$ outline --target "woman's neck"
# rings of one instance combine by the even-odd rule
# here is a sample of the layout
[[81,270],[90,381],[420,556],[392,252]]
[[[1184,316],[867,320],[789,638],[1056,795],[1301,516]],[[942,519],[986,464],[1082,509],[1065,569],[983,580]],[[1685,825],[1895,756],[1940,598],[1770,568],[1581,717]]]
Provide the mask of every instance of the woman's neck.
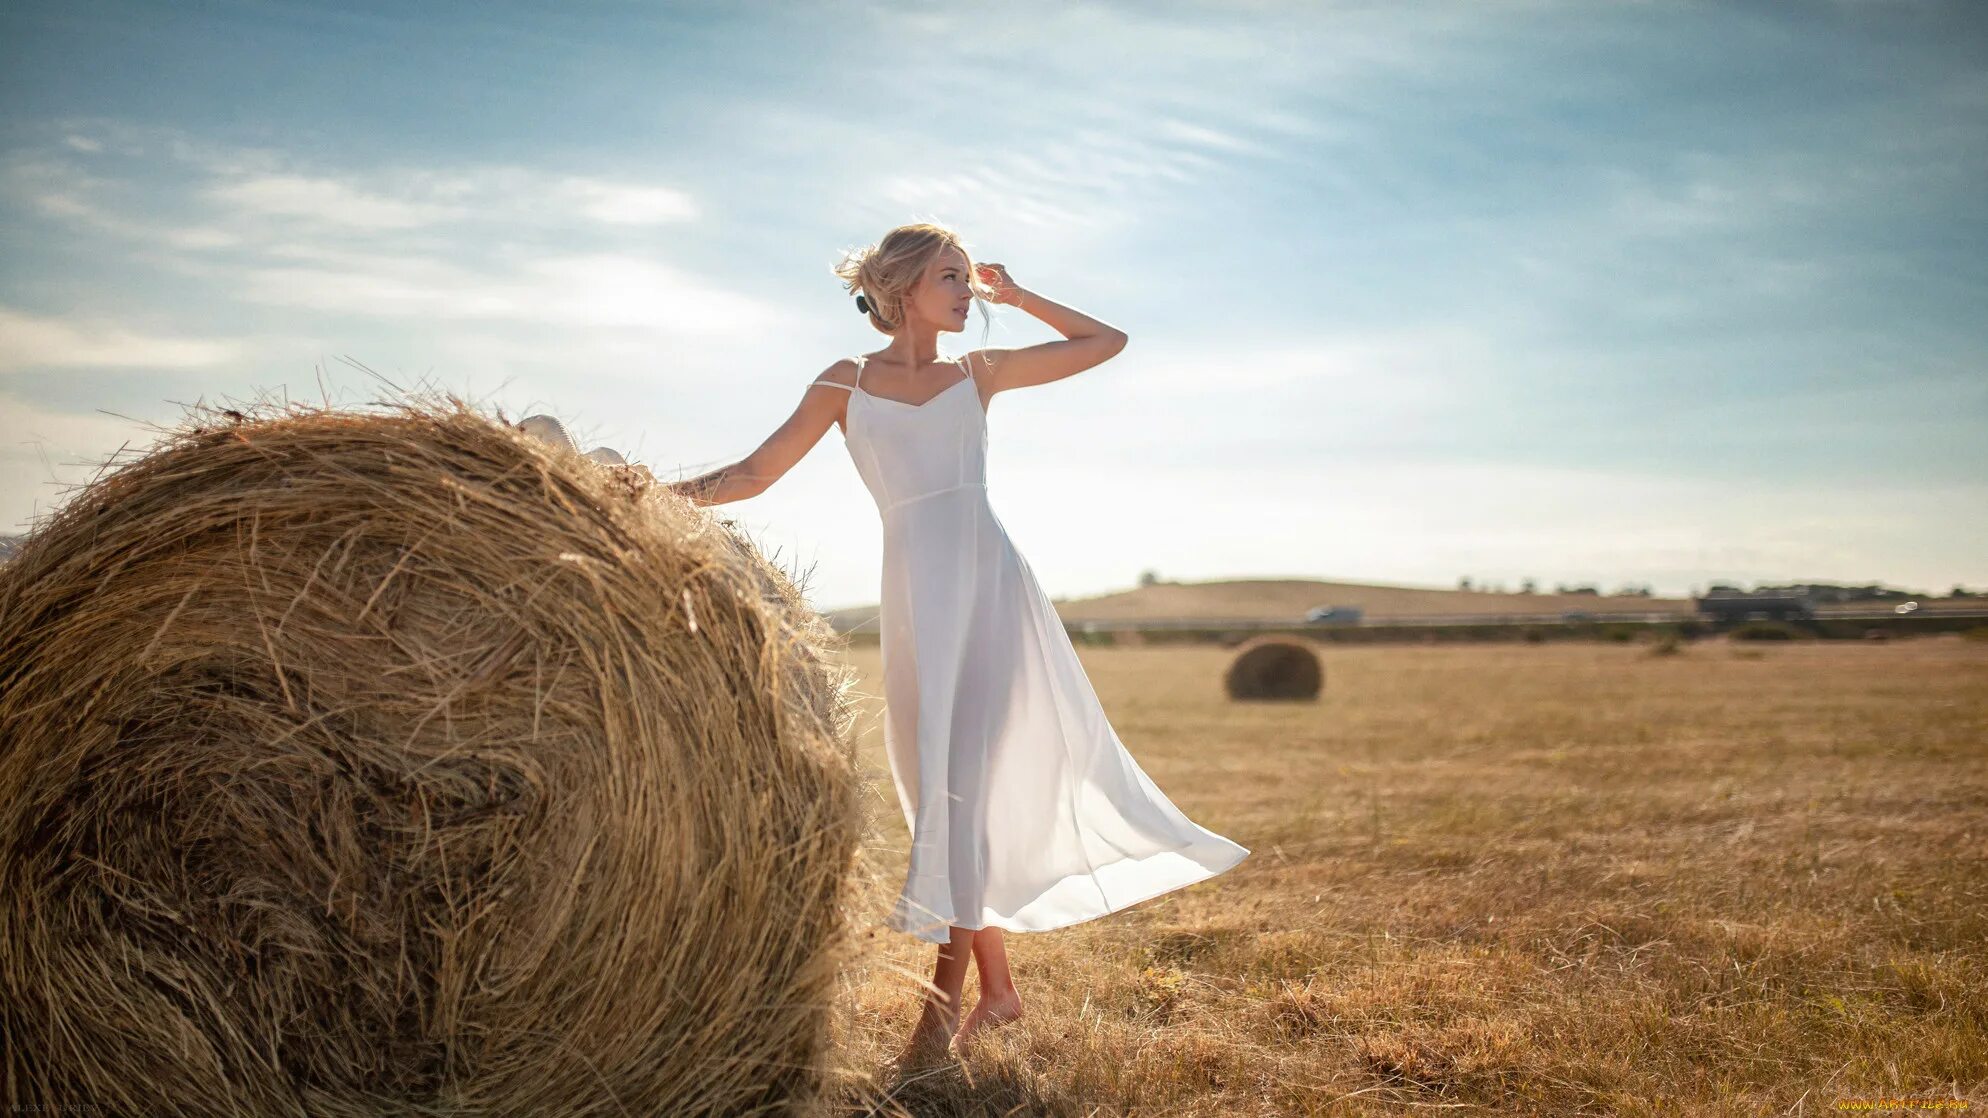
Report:
[[938,354],[937,338],[936,334],[929,337],[914,338],[907,342],[894,340],[879,356],[891,363],[904,365],[913,369],[942,361]]

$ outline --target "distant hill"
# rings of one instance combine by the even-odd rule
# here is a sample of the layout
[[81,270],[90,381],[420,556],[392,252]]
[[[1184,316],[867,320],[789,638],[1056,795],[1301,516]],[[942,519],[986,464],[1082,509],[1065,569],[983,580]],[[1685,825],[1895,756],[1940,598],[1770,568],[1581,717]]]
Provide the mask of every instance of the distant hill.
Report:
[[1279,620],[1300,618],[1314,606],[1352,606],[1361,608],[1367,617],[1410,617],[1467,614],[1538,614],[1577,610],[1600,616],[1615,613],[1692,613],[1691,600],[1633,596],[1611,597],[1592,594],[1500,593],[1434,588],[1307,580],[1244,579],[1202,582],[1166,582],[1101,596],[1057,601],[1058,613],[1067,621],[1110,621],[1166,618]]
[[[1367,618],[1407,618],[1450,615],[1542,614],[1578,610],[1592,615],[1670,613],[1688,616],[1695,612],[1691,599],[1546,593],[1523,594],[1296,579],[1240,579],[1197,582],[1165,582],[1094,597],[1052,600],[1062,621],[1241,620],[1298,620],[1315,606],[1352,606],[1361,608]],[[838,629],[875,617],[877,605],[830,610],[827,616]]]

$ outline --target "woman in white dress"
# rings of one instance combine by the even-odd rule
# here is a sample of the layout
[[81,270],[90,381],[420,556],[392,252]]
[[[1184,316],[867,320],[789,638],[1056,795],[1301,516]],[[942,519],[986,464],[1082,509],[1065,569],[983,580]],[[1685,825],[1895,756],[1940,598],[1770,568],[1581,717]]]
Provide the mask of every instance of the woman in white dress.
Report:
[[[951,231],[924,223],[900,227],[835,268],[874,327],[893,339],[881,352],[835,361],[808,387],[791,417],[745,460],[670,487],[701,505],[758,495],[803,457],[834,423],[878,507],[885,537],[880,599],[886,752],[912,843],[905,885],[886,923],[939,945],[932,986],[901,1062],[925,1062],[981,1028],[1016,1020],[1023,1012],[1005,954],[1002,931],[1042,931],[1089,920],[1220,873],[1241,861],[1247,849],[1190,821],[1147,777],[1112,731],[1059,617],[986,498],[988,399],[1002,391],[1049,383],[1096,366],[1124,348],[1126,333],[1014,284],[1001,264],[975,265]],[[976,350],[957,360],[937,356],[938,335],[963,330],[974,296],[1020,307],[1066,337],[1026,348]],[[980,999],[964,1023],[956,1016],[969,953],[979,967]]]

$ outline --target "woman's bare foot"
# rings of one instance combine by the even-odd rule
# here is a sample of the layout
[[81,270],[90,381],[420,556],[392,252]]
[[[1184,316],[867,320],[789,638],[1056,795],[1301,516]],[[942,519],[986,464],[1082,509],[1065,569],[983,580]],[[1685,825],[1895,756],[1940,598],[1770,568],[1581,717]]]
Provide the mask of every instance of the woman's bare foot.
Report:
[[905,1047],[896,1058],[897,1066],[907,1069],[928,1066],[950,1057],[950,1046],[953,1036],[953,1024],[938,1016],[929,1013],[921,1017]]
[[1012,988],[991,993],[983,992],[975,1007],[962,1024],[957,1034],[957,1040],[962,1044],[979,1029],[996,1027],[1020,1019],[1023,1014],[1023,1008],[1017,992]]

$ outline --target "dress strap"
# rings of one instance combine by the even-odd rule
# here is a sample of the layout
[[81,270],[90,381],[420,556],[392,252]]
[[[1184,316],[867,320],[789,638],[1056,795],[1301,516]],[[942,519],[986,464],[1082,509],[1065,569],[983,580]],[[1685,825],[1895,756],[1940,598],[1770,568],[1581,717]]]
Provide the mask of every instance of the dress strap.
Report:
[[845,385],[826,379],[818,379],[810,383],[834,387],[853,392],[860,390],[860,375],[866,359],[864,355],[856,355],[851,358],[855,363],[857,369],[855,386]]
[[[830,380],[818,379],[810,383],[854,391],[860,390],[860,377],[867,358],[862,355],[856,355],[852,359],[856,364],[857,370],[854,385],[843,385]],[[970,361],[970,355],[963,356],[957,361],[964,374],[963,380],[975,380]]]

